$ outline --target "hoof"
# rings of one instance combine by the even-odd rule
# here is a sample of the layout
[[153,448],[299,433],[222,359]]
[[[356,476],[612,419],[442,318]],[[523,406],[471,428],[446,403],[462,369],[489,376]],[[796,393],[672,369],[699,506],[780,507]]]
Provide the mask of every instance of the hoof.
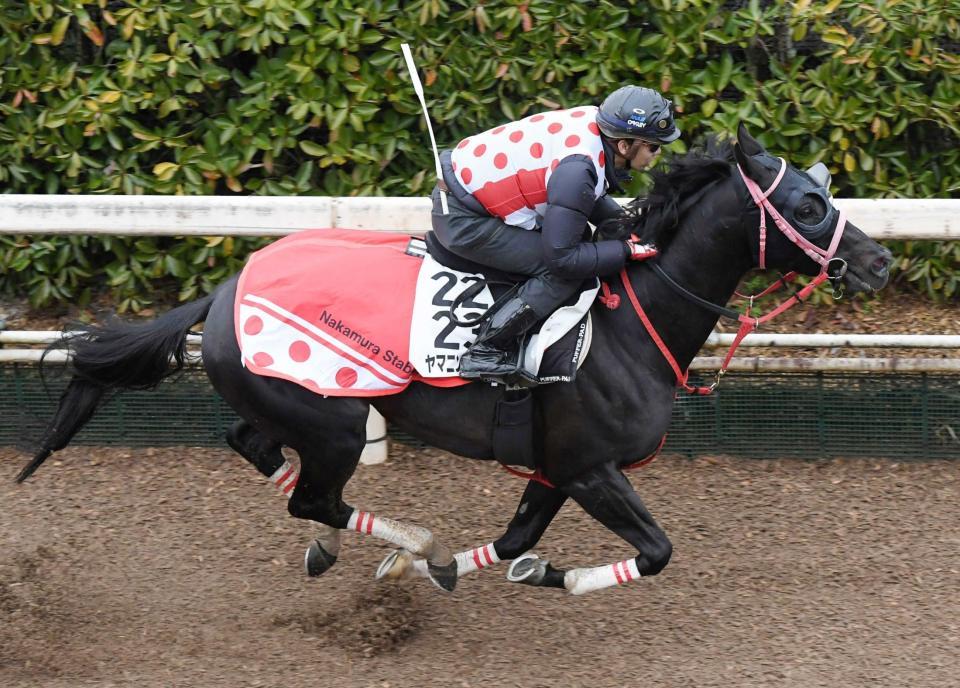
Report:
[[541,559],[535,553],[529,552],[514,560],[510,565],[506,576],[508,581],[530,585],[538,586],[542,584],[546,576],[549,562]]
[[304,564],[307,575],[311,577],[316,577],[321,575],[331,568],[337,562],[337,556],[331,554],[324,549],[318,540],[314,540],[305,552]]
[[453,592],[456,586],[458,574],[457,562],[454,558],[449,564],[442,566],[428,562],[428,574],[431,581],[440,588],[448,592]]
[[397,549],[387,555],[378,568],[376,574],[376,579],[401,580],[411,576],[411,566],[413,562],[413,555],[405,549]]

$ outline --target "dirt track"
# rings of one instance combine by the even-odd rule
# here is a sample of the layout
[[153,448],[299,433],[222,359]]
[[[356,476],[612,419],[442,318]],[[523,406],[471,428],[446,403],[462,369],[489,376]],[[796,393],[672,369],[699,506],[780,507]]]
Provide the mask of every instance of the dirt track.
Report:
[[[960,678],[960,463],[907,464],[861,461],[820,463],[664,458],[633,476],[634,483],[675,543],[673,563],[659,577],[581,597],[507,583],[504,565],[462,579],[454,595],[445,595],[424,580],[398,586],[373,582],[373,574],[387,547],[347,534],[338,565],[316,581],[302,575],[301,557],[313,528],[286,516],[284,500],[238,456],[212,450],[76,450],[65,451],[22,487],[8,482],[24,456],[0,458],[0,686],[311,686],[736,686],[957,686]],[[458,550],[493,540],[511,515],[523,484],[488,465],[398,446],[387,465],[361,468],[346,496],[356,506],[430,527]],[[628,547],[568,504],[536,551],[561,566],[606,564],[630,555]]]

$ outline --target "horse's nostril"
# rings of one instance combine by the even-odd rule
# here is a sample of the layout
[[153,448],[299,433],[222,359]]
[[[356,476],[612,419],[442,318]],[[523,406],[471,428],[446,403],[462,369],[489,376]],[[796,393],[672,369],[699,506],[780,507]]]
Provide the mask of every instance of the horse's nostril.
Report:
[[891,258],[888,254],[883,256],[879,257],[871,264],[871,271],[878,276],[884,276],[888,273],[891,262]]

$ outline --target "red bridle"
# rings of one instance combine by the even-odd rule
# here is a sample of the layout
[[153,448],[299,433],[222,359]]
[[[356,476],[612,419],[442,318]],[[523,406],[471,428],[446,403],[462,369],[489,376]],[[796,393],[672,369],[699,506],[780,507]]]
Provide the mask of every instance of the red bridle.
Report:
[[[743,338],[762,324],[774,318],[808,297],[810,293],[827,279],[840,279],[847,265],[841,258],[840,275],[835,277],[829,276],[829,268],[840,242],[846,223],[844,211],[840,208],[834,234],[828,248],[823,250],[802,236],[769,201],[769,196],[778,186],[786,171],[786,161],[780,158],[781,165],[778,175],[766,191],[761,191],[758,184],[747,176],[738,164],[738,169],[752,198],[760,210],[759,241],[759,268],[765,268],[766,235],[766,213],[771,216],[777,228],[809,257],[822,266],[821,272],[807,285],[764,315],[757,317],[748,316],[717,306],[711,308],[722,314],[736,318],[741,324],[713,383],[708,386],[693,387],[687,383],[689,371],[683,371],[657,332],[639,302],[625,268],[620,273],[626,294],[643,325],[674,372],[679,386],[689,393],[703,395],[712,393],[719,383]],[[606,282],[602,283],[603,293],[599,300],[613,310],[619,307],[620,299],[616,294],[612,294]],[[789,281],[795,277],[797,273],[789,273],[759,294],[764,295],[784,286]],[[683,290],[702,305],[702,300]]]

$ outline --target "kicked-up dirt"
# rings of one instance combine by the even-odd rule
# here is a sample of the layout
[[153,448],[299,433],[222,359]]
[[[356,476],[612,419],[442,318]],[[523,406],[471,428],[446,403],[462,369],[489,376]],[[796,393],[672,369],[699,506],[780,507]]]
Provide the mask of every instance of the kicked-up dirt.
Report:
[[[346,533],[338,564],[317,580],[304,576],[301,557],[316,528],[286,515],[284,499],[244,461],[226,450],[77,448],[56,454],[30,481],[17,487],[11,480],[26,456],[0,453],[0,687],[167,686],[399,687],[406,686],[796,686],[868,686],[953,687],[960,681],[960,462],[902,464],[865,460],[751,462],[714,456],[692,460],[666,456],[630,478],[675,543],[674,558],[662,575],[580,597],[506,582],[506,563],[463,578],[451,595],[422,580],[393,585],[372,580],[387,545]],[[457,550],[496,539],[512,514],[524,484],[489,465],[396,445],[387,464],[360,467],[345,496],[356,507],[426,526]],[[562,568],[610,563],[633,555],[629,547],[572,505],[566,505],[536,551]]]

